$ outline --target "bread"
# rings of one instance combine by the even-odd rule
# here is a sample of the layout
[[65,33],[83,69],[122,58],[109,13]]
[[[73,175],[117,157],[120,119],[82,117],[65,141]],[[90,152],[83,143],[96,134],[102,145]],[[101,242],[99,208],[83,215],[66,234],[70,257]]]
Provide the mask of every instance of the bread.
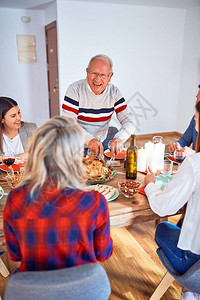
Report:
[[97,184],[94,189],[104,195],[104,197],[108,200],[114,196],[116,189],[114,187],[110,187],[102,185]]

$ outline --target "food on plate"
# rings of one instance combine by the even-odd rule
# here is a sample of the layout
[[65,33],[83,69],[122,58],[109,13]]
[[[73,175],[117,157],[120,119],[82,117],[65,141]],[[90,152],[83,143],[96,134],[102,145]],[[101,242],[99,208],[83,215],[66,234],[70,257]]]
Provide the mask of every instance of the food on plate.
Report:
[[83,163],[88,177],[88,181],[96,181],[105,180],[105,179],[113,176],[115,172],[111,166],[107,166],[106,162],[100,159],[96,156],[92,156],[88,158],[84,158]]
[[113,187],[106,186],[97,184],[94,189],[104,195],[104,197],[108,200],[114,196],[116,189]]
[[108,167],[104,161],[100,160],[99,159],[97,156],[92,156],[88,158],[85,158],[83,162],[87,173],[88,174],[88,178],[92,178],[94,177],[101,176],[103,178],[107,177],[106,176],[106,172],[108,171]]
[[133,197],[137,192],[138,194],[139,189],[140,189],[142,184],[140,183],[142,182],[130,180],[125,180],[123,181],[118,183],[118,185],[121,191],[124,195],[126,197]]
[[[122,150],[121,152],[116,155],[115,154],[115,159],[125,159],[126,154],[126,150]],[[112,157],[112,154],[110,150],[109,152],[105,152],[105,155],[108,157]]]

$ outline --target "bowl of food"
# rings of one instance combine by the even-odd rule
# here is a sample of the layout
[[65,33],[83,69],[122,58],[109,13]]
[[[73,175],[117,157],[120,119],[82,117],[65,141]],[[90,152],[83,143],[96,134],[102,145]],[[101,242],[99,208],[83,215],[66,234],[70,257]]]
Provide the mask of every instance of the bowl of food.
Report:
[[118,186],[121,192],[125,197],[130,198],[134,197],[139,191],[142,185],[143,184],[139,181],[135,180],[124,180],[120,182],[119,181]]
[[5,177],[9,186],[13,189],[13,188],[17,187],[17,186],[20,182],[23,176],[24,172],[24,168],[22,167],[19,172],[15,172],[14,173],[13,168],[11,172],[7,172],[7,175]]

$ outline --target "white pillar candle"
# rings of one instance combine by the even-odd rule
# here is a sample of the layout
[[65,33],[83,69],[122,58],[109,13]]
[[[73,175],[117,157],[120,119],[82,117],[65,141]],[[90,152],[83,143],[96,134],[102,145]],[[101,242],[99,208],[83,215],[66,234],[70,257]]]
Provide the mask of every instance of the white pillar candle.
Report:
[[142,148],[140,149],[138,149],[138,155],[137,166],[137,170],[141,172],[145,172],[146,170],[146,158],[147,158],[146,154],[146,150]]
[[164,158],[165,148],[165,144],[158,142],[160,143],[156,143],[155,146],[155,150],[157,158],[157,170],[162,170],[164,166]]
[[152,154],[154,150],[154,144],[151,142],[147,142],[146,144],[145,142],[146,157],[146,170],[148,170],[149,163],[151,159]]
[[151,171],[155,173],[158,169],[158,160],[157,156],[158,154],[156,150],[154,148],[152,152],[151,151],[151,156],[149,162],[148,161],[148,166],[151,170]]

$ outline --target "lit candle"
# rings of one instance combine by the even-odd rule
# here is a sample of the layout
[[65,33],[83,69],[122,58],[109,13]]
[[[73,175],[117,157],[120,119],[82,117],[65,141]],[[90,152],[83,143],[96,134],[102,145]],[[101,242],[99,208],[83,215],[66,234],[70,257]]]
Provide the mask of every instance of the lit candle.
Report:
[[164,158],[165,148],[165,144],[164,144],[160,142],[158,143],[156,143],[155,146],[155,150],[157,158],[157,170],[162,170],[164,166]]
[[137,166],[137,170],[141,172],[145,172],[146,170],[146,150],[142,148],[140,149],[138,149],[138,155]]
[[151,171],[155,173],[158,169],[158,159],[157,155],[159,154],[157,152],[154,148],[152,152],[151,151],[151,156],[149,162],[148,161],[148,166],[151,170]]
[[152,154],[154,150],[154,144],[151,142],[147,142],[146,144],[145,142],[146,157],[146,170],[148,170],[149,165],[152,155]]

